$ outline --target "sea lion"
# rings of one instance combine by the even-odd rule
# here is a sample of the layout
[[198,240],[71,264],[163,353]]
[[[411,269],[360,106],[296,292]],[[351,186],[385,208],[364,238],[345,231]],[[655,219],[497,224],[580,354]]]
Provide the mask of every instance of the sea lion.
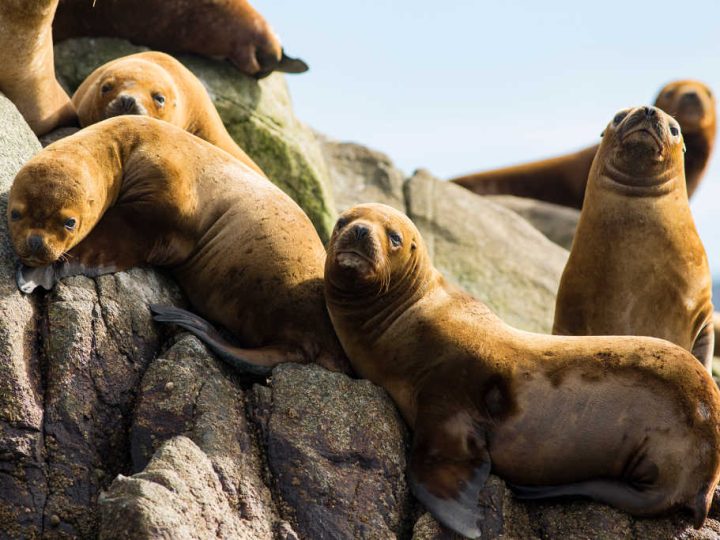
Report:
[[43,149],[18,172],[10,191],[8,205],[9,230],[12,244],[22,263],[18,273],[18,286],[26,293],[39,286],[49,289],[62,277],[75,274],[98,275],[144,265],[168,267],[194,308],[207,319],[220,323],[241,341],[243,348],[230,345],[202,318],[177,308],[155,306],[158,318],[190,329],[226,361],[246,372],[267,375],[275,364],[286,362],[316,362],[330,369],[347,371],[347,361],[333,330],[323,301],[324,248],[307,216],[286,194],[241,162],[212,145],[166,122],[139,116],[119,116],[98,123]]
[[0,91],[13,102],[36,135],[44,135],[57,127],[73,124],[77,119],[69,97],[55,78],[54,59],[51,24],[59,0],[3,0],[0,4],[0,84]]
[[257,165],[235,142],[227,131],[205,88],[198,78],[177,60],[166,54],[158,52],[142,52],[111,61],[96,69],[79,87],[72,98],[81,126],[85,127],[111,117],[126,114],[146,115],[169,122],[221,148],[263,175],[262,171]]
[[194,53],[205,56],[226,58],[243,73],[258,78],[264,77],[275,71],[290,73],[301,73],[308,70],[307,63],[286,55],[277,36],[263,17],[245,0],[205,0],[201,2],[170,2],[162,0],[61,0],[53,26],[56,40],[85,36],[102,36],[123,38],[137,44],[165,51]]
[[[595,145],[576,152],[554,158],[458,177],[450,180],[480,195],[505,194],[531,198],[582,209],[589,172],[599,145]],[[714,96],[709,88],[701,82],[692,80],[673,81],[662,88],[655,101],[655,105],[676,118],[685,136],[687,149],[685,163],[688,196],[692,196],[702,178],[714,146],[716,131],[716,108]]]
[[686,350],[660,339],[637,337],[569,337],[534,334],[507,326],[482,303],[446,282],[432,265],[420,233],[408,218],[388,206],[373,204],[353,207],[340,216],[330,240],[325,272],[326,301],[336,332],[356,372],[387,390],[414,433],[408,475],[412,491],[440,522],[471,539],[480,535],[478,497],[490,470],[510,482],[518,497],[531,498],[579,495],[593,498],[638,516],[657,515],[679,505],[691,508],[696,528],[704,522],[720,473],[720,392],[707,372]]
[[553,333],[564,335],[639,335],[663,338],[691,351],[710,370],[712,361],[714,337],[712,321],[712,281],[705,251],[696,229],[689,207],[683,170],[683,136],[677,121],[656,107],[639,107],[618,112],[607,127],[590,172],[587,191],[568,261],[561,278],[557,297]]

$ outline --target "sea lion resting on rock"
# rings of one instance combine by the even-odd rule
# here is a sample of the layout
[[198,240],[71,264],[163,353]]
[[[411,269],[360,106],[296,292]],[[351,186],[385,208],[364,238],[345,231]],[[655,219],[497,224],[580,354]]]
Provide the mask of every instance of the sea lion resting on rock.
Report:
[[694,224],[687,197],[683,161],[683,137],[677,122],[656,107],[638,107],[619,111],[606,128],[590,173],[585,200],[568,261],[562,276],[557,297],[553,333],[563,335],[641,335],[666,339],[692,352],[710,371],[713,355],[714,332],[713,328],[712,281],[705,251]]
[[56,40],[85,36],[106,36],[127,39],[134,43],[165,51],[194,53],[205,56],[227,58],[243,73],[259,78],[269,75],[273,71],[301,74],[309,68],[302,60],[291,58],[286,55],[278,38],[264,18],[245,0],[206,0],[202,1],[130,0],[61,0],[53,26]]
[[0,5],[0,79],[0,90],[13,102],[36,135],[43,135],[57,127],[72,124],[77,120],[70,99],[55,77],[51,23],[59,0],[1,0]]
[[274,365],[284,362],[316,362],[330,369],[347,370],[347,361],[335,335],[324,304],[323,289],[324,248],[306,215],[286,194],[245,165],[210,144],[166,122],[144,117],[122,116],[101,122],[49,146],[30,160],[19,172],[9,194],[8,215],[12,244],[24,266],[18,272],[19,287],[27,293],[39,285],[49,289],[59,278],[74,274],[97,275],[141,265],[167,266],[197,311],[229,329],[247,348],[232,347],[205,321],[181,309],[157,306],[161,318],[191,329],[227,362],[253,373],[267,374]]
[[[452,181],[478,194],[485,195],[505,194],[537,199],[582,209],[589,172],[599,145],[595,145],[577,152],[558,157],[455,178]],[[654,105],[674,117],[679,123],[684,134],[687,151],[685,155],[685,166],[688,196],[692,196],[702,178],[714,146],[716,131],[716,108],[714,96],[708,87],[699,81],[681,80],[670,83],[661,89]]]
[[484,304],[447,283],[431,263],[419,232],[408,218],[390,207],[375,204],[355,206],[340,216],[330,241],[325,274],[327,306],[337,333],[356,373],[387,389],[414,433],[409,469],[410,484],[415,494],[443,524],[471,538],[480,535],[478,496],[491,469],[513,485],[518,495],[527,499],[581,494],[640,516],[656,515],[679,505],[692,509],[696,528],[703,524],[720,474],[720,392],[709,375],[689,352],[668,342],[648,337],[558,337],[522,332],[503,323]]
[[96,69],[79,87],[72,98],[81,126],[85,127],[111,117],[125,114],[144,115],[169,122],[223,149],[258,172],[264,174],[251,158],[237,145],[227,131],[204,86],[192,73],[173,57],[159,52],[142,52],[111,61]]

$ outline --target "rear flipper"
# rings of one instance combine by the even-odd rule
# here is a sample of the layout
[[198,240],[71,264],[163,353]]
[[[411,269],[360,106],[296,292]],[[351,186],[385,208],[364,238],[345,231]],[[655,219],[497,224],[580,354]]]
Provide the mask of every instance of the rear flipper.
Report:
[[707,322],[700,331],[693,344],[691,353],[702,362],[709,372],[712,372],[712,362],[714,354],[715,338],[714,328],[712,320]]
[[254,349],[247,349],[236,347],[223,338],[217,330],[209,323],[197,315],[182,309],[171,306],[151,305],[150,309],[154,314],[155,321],[175,324],[194,334],[225,362],[242,373],[260,376],[268,376],[271,372],[273,367],[282,363],[293,362],[301,363],[304,359],[299,352],[280,347],[266,347]]
[[71,276],[80,275],[84,275],[90,277],[94,277],[118,271],[117,267],[113,265],[91,268],[83,265],[76,261],[68,261],[64,262],[57,262],[53,264],[39,267],[30,267],[20,264],[17,271],[16,280],[19,289],[24,293],[29,294],[33,292],[36,288],[40,287],[46,290],[51,290],[60,279]]

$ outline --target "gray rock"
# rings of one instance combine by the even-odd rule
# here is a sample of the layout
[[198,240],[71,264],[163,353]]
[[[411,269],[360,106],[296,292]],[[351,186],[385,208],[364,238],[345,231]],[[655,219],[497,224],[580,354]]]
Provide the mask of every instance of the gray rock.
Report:
[[131,432],[131,451],[134,471],[141,471],[161,444],[178,435],[186,435],[207,455],[220,482],[223,494],[236,518],[235,526],[243,537],[258,539],[273,538],[273,526],[284,527],[277,519],[270,491],[264,484],[261,456],[245,416],[244,394],[233,377],[221,363],[208,353],[204,346],[194,337],[183,334],[180,340],[159,358],[152,363],[143,378]]
[[549,333],[552,327],[556,292],[569,253],[551,242],[523,219],[512,212],[481,197],[469,196],[467,190],[459,186],[438,180],[425,171],[418,171],[405,185],[407,213],[419,228],[427,244],[435,265],[445,276],[487,304],[493,311],[510,324],[524,330]]
[[511,210],[521,216],[552,241],[568,250],[570,250],[580,214],[577,209],[571,208],[533,199],[502,195],[493,195],[486,198]]
[[405,479],[405,443],[407,435],[404,425],[387,394],[381,389],[364,380],[353,380],[342,374],[328,372],[320,367],[285,364],[274,370],[269,388],[256,386],[253,391],[255,417],[260,427],[273,489],[296,525],[296,530],[301,538],[393,538],[404,535],[410,508],[410,498]]
[[180,540],[217,538],[250,539],[256,538],[244,531],[239,519],[226,499],[219,479],[210,460],[189,438],[178,436],[164,443],[156,453],[144,471],[131,477],[118,476],[99,500],[101,518],[100,539],[157,539]]
[[[309,216],[323,241],[327,241],[334,224],[335,214],[331,186],[321,148],[313,132],[294,116],[285,78],[279,72],[259,81],[241,74],[228,63],[189,55],[178,55],[178,59],[198,77],[206,87],[230,135],[257,163],[272,181],[292,197]],[[72,92],[96,68],[112,59],[146,50],[122,40],[103,38],[82,38],[65,41],[55,46],[55,62],[58,76]]]
[[403,192],[404,175],[400,170],[396,169],[387,155],[354,143],[338,142],[320,136],[323,151],[333,183],[336,208],[339,213],[357,204],[372,202],[384,203],[404,212],[406,211]]
[[16,258],[9,241],[7,229],[7,196],[16,173],[27,160],[40,149],[40,143],[13,104],[0,93],[0,219],[0,531],[9,537],[30,537],[39,535],[42,528],[42,513],[47,489],[42,469],[43,458],[42,411],[43,396],[39,361],[35,351],[37,340],[37,326],[34,316],[34,308],[30,298],[21,294],[15,283]]

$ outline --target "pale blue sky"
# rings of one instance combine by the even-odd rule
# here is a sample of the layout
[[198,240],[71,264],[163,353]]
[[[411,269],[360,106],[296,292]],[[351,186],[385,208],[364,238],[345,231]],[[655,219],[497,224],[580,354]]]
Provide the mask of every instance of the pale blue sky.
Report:
[[[352,2],[345,0],[256,0],[252,3],[264,14],[281,37],[288,53],[306,59],[312,70],[304,75],[288,77],[296,112],[302,120],[334,138],[359,142],[387,153],[405,173],[423,166],[442,177],[563,153],[593,143],[616,110],[628,106],[650,103],[663,83],[680,78],[696,78],[708,83],[720,96],[720,0],[695,1],[513,1],[409,0]],[[720,157],[715,156],[702,185],[691,206],[715,275],[720,275]]]

